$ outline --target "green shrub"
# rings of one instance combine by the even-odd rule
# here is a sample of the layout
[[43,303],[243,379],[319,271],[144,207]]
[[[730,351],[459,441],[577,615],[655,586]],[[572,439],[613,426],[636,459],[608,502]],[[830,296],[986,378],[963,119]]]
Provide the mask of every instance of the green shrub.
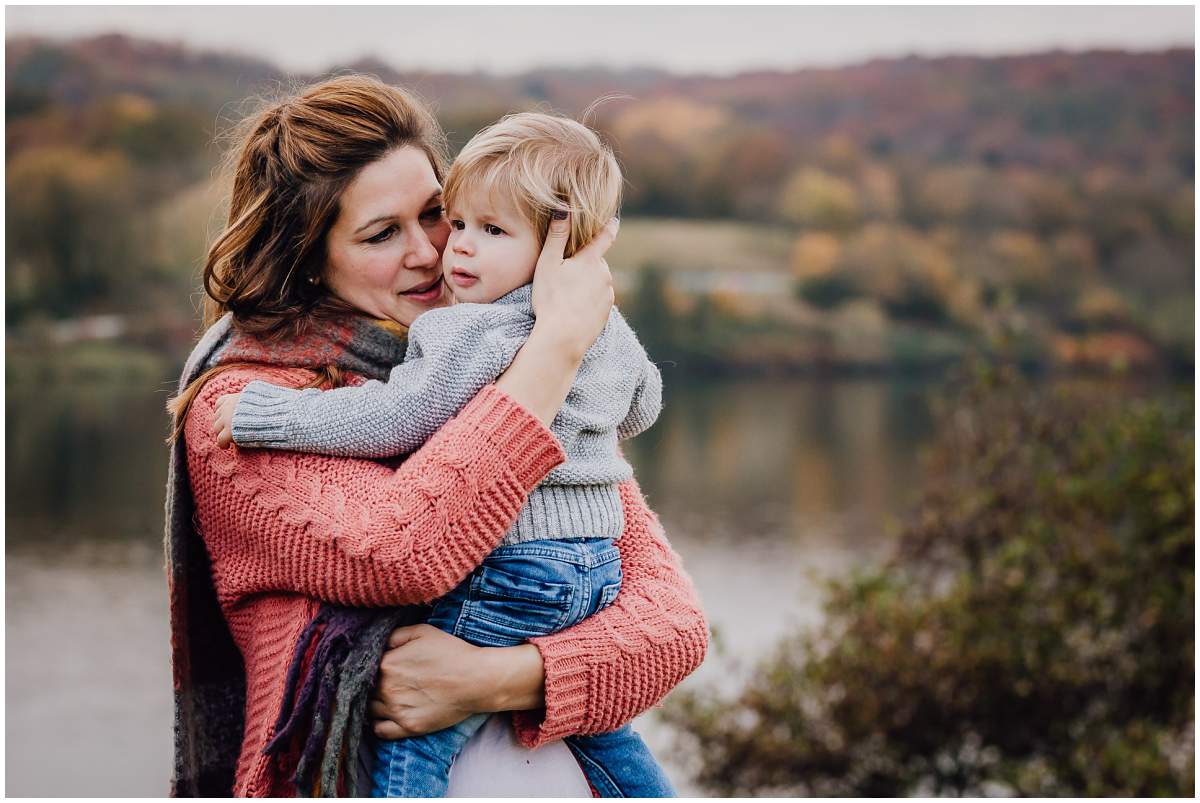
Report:
[[829,310],[840,306],[847,301],[862,294],[856,283],[849,277],[843,274],[834,273],[826,275],[808,278],[798,283],[797,292],[799,297],[816,307],[823,310]]
[[722,795],[779,794],[813,795],[1008,794],[1035,795],[1192,795],[1194,787],[1194,427],[1192,394],[1176,393],[1155,401],[1121,401],[1112,394],[1037,390],[1006,369],[983,368],[943,412],[944,428],[928,457],[927,488],[887,565],[831,585],[823,625],[788,639],[760,666],[736,700],[718,700],[695,692],[679,695],[667,715],[699,758],[699,782]]

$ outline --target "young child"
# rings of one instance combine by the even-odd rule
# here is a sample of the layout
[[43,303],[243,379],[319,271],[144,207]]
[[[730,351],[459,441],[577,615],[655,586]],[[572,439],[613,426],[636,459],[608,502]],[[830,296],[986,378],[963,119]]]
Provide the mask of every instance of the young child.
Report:
[[[512,114],[479,133],[463,149],[448,174],[443,197],[452,229],[443,257],[443,275],[458,304],[424,313],[411,326],[405,361],[393,369],[386,383],[376,381],[327,391],[286,389],[257,381],[245,386],[231,420],[233,440],[240,446],[285,449],[346,456],[387,457],[411,453],[506,369],[534,326],[531,279],[552,215],[569,210],[572,225],[565,255],[569,256],[597,235],[619,209],[622,176],[614,156],[591,130],[573,120],[537,113]],[[617,443],[651,427],[661,409],[661,376],[615,306],[603,332],[585,355],[572,388],[551,427],[568,456],[536,489],[498,548],[450,594],[434,603],[429,623],[479,646],[510,646],[569,627],[613,602],[622,583],[619,553],[614,544],[622,532],[623,514],[617,485],[633,474]],[[451,763],[487,715],[476,715],[449,729],[419,737],[378,743],[372,794],[394,797],[444,796]],[[674,795],[672,787],[639,736],[628,725],[616,732],[567,740],[594,786],[604,796],[649,797]]]

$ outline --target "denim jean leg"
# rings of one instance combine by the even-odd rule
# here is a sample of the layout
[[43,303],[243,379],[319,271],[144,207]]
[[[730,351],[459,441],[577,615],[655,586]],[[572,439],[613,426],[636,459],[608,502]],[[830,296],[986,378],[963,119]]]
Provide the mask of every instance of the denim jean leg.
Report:
[[[501,647],[524,643],[530,637],[551,634],[580,621],[613,602],[622,584],[619,553],[609,539],[595,539],[586,541],[533,541],[497,548],[458,588],[436,602],[428,623],[478,646]],[[449,767],[471,734],[487,720],[480,714],[438,734],[377,744],[372,795],[415,797],[444,795],[448,784]],[[567,740],[591,784],[605,797],[674,797],[674,789],[638,735],[628,726],[613,733]]]
[[[391,741],[377,740],[375,747],[375,761],[372,776],[372,797],[444,797],[448,786],[449,768],[468,739],[486,720],[486,715],[476,715],[444,730],[421,736]],[[449,633],[454,633],[464,603],[468,595],[470,582],[470,576],[463,583],[435,604],[427,623]]]
[[372,787],[372,797],[444,797],[447,792],[450,766],[470,737],[487,719],[487,714],[476,714],[449,728],[425,735],[392,741],[378,741]]
[[602,797],[660,798],[678,796],[672,784],[641,738],[629,724],[615,731],[596,735],[567,737],[565,741],[575,755],[590,783]]

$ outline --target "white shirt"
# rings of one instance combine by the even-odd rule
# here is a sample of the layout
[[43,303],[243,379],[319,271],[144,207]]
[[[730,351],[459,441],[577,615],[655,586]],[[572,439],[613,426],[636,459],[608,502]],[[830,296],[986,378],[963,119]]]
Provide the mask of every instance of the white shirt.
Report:
[[574,756],[562,740],[556,740],[533,750],[524,747],[516,740],[509,714],[495,714],[470,739],[452,766],[447,797],[592,797],[587,781]]

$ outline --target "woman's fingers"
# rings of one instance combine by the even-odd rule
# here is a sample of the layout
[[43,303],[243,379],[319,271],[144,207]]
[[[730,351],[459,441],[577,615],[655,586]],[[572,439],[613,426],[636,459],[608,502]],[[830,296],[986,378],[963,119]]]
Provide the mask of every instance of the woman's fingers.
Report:
[[611,274],[603,255],[616,236],[618,222],[614,219],[585,247],[568,259],[562,258],[569,235],[571,220],[569,213],[562,213],[562,219],[552,219],[545,244],[538,261],[533,280],[533,305],[537,322],[532,340],[554,344],[550,353],[564,355],[577,363],[602,331],[609,317],[614,297]]
[[553,267],[560,264],[563,260],[570,232],[570,217],[568,212],[553,212],[546,238],[535,269],[535,273],[547,266]]
[[402,627],[393,630],[389,637],[388,644],[389,649],[399,647],[419,637],[422,629],[429,626],[422,624]]
[[420,734],[403,726],[395,721],[399,716],[378,696],[377,690],[367,705],[367,716],[372,721],[372,729],[377,737],[385,739],[398,739]]
[[386,740],[395,740],[413,735],[407,732],[395,723],[389,720],[380,720],[373,723],[373,733],[378,738]]
[[383,654],[373,696],[369,703],[368,712],[372,718],[391,721],[411,735],[432,732],[454,725],[479,709],[481,694],[487,694],[489,678],[481,676],[479,648],[426,624],[396,629],[389,638],[393,646]]
[[591,241],[576,253],[575,257],[596,258],[602,257],[609,250],[619,232],[620,220],[614,217],[609,222]]

